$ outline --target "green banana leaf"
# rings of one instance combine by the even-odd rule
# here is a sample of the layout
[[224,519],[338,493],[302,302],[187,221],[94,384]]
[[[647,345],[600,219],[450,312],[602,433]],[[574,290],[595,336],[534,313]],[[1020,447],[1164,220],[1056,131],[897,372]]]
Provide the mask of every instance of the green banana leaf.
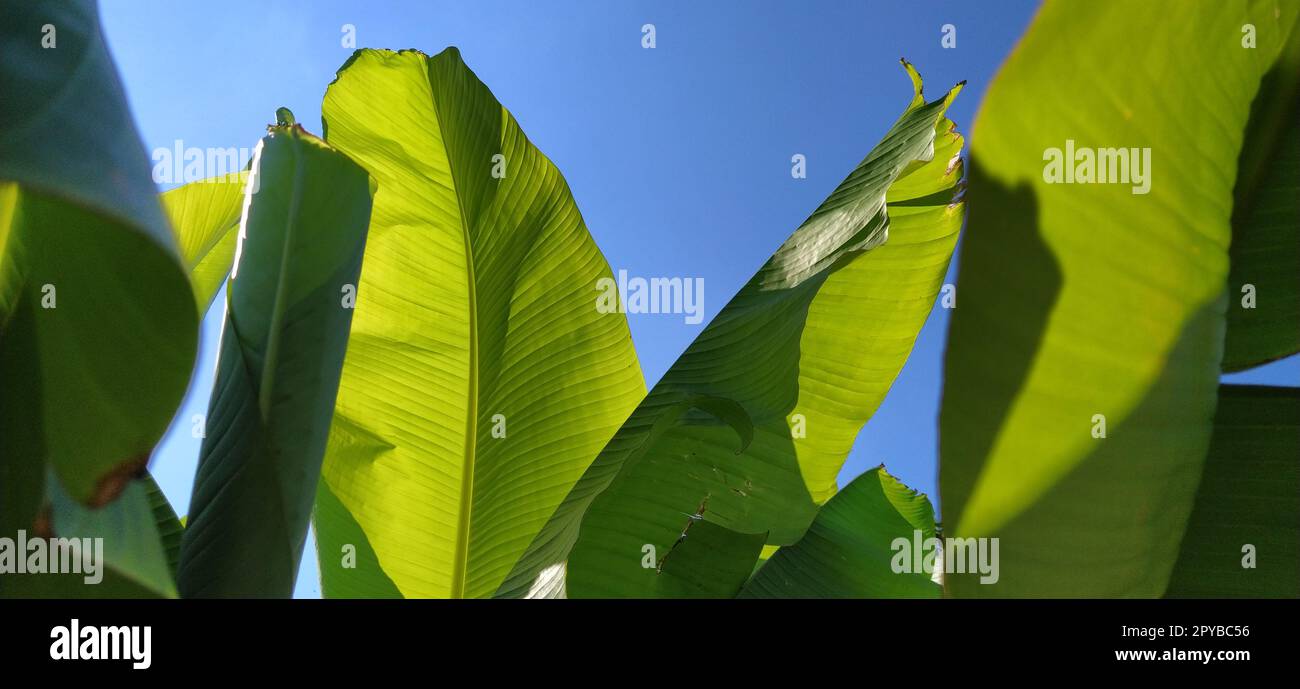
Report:
[[[740,598],[939,598],[943,590],[922,567],[926,553],[939,551],[926,548],[926,541],[936,536],[933,507],[927,497],[909,488],[885,471],[883,466],[862,473],[823,506],[800,542],[778,549],[740,591]],[[907,548],[896,547],[897,539],[903,539]],[[934,567],[942,567],[942,560],[934,560]]]
[[[969,218],[960,258],[959,303],[950,326],[940,424],[941,494],[948,537],[1000,537],[1001,577],[995,585],[980,585],[974,574],[946,576],[949,596],[1156,597],[1165,590],[1193,504],[1210,439],[1223,349],[1234,183],[1252,101],[1284,45],[1295,40],[1300,6],[1270,2],[1072,3],[1048,0],[990,87],[974,125]],[[1071,146],[1091,150],[1129,148],[1130,163],[1146,157],[1145,172],[1111,163],[1105,183],[1062,183]],[[1246,50],[1237,41],[1246,22],[1258,27],[1258,47]],[[1081,180],[1089,170],[1074,165]]]
[[[31,528],[42,499],[46,465],[52,469],[71,498],[99,507],[114,500],[146,462],[186,389],[196,350],[198,319],[178,251],[150,178],[150,168],[101,33],[97,8],[88,0],[53,3],[5,2],[0,27],[0,178],[0,381],[0,533]],[[56,42],[54,47],[42,46],[47,35]]]
[[[69,496],[51,471],[45,483],[49,503],[34,526],[22,532],[28,544],[26,551],[16,550],[17,556],[27,559],[27,573],[0,575],[0,597],[37,598],[175,598],[177,594],[162,532],[180,528],[173,513],[166,521],[167,510],[159,510],[154,498],[158,488],[148,473],[127,482],[119,498],[99,509],[87,508]],[[38,558],[44,573],[33,573],[34,557]],[[44,541],[40,546],[29,545],[34,540]],[[5,538],[14,539],[15,534],[6,534]],[[57,568],[63,573],[50,573]]]
[[205,313],[227,277],[233,262],[238,236],[238,229],[243,209],[248,173],[235,174],[195,181],[162,194],[161,199],[175,233],[183,261],[190,277],[197,307],[200,313]]
[[643,550],[642,569],[656,571],[654,598],[731,598],[737,595],[753,571],[753,565],[764,546],[766,533],[740,534],[708,521],[698,519],[688,521],[674,544],[653,563],[651,558],[658,553]]
[[[702,505],[703,519],[738,535],[766,532],[769,545],[796,543],[835,489],[835,478],[860,429],[877,408],[903,364],[939,290],[961,222],[962,139],[943,114],[961,85],[927,105],[916,70],[904,62],[914,86],[911,104],[881,142],[791,236],[695,340],[613,438],[498,593],[503,596],[536,595],[559,590],[553,579],[566,575],[569,597],[661,596],[657,570],[638,565],[645,545],[669,553],[689,515]],[[690,401],[701,397],[726,403],[701,406]],[[752,570],[757,551],[740,568]],[[580,534],[574,517],[583,513]]]
[[1172,597],[1224,598],[1229,597],[1300,597],[1300,388],[1224,385],[1220,388],[1212,438],[1204,472],[1165,596]]
[[356,295],[371,208],[371,190],[367,174],[351,160],[297,126],[273,128],[255,152],[249,200],[231,277],[217,372],[178,570],[178,586],[185,597],[288,597],[292,592],[305,541],[353,313],[348,294]]
[[184,531],[184,521],[178,518],[172,506],[152,476],[147,473],[137,481],[143,484],[166,559],[167,566],[171,576],[174,580],[179,566],[181,542]]
[[1300,280],[1296,276],[1300,263],[1300,140],[1300,42],[1300,32],[1293,28],[1286,45],[1263,79],[1252,105],[1237,169],[1232,216],[1232,237],[1228,291],[1227,329],[1222,369],[1233,372],[1300,352]]
[[[312,517],[319,572],[332,572],[329,576],[322,575],[322,596],[330,598],[371,599],[403,598],[402,593],[384,572],[365,532],[322,479],[317,483],[317,494]],[[335,572],[354,573],[358,576],[338,576]]]
[[[529,142],[515,121],[464,63],[455,47],[431,58],[417,51],[357,51],[327,90],[322,109],[327,141],[365,167],[379,183],[365,260],[369,274],[355,317],[322,477],[333,502],[318,501],[315,518],[324,596],[478,597],[492,594],[592,459],[644,394],[644,384],[624,315],[596,311],[597,281],[613,274],[586,229],[561,173]],[[356,554],[350,567],[345,544]]]

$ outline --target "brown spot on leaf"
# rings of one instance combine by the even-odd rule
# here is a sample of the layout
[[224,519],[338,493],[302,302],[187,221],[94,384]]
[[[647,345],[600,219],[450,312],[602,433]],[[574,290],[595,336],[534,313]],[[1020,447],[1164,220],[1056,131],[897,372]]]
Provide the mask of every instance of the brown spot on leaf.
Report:
[[37,536],[48,539],[54,537],[51,505],[47,501],[38,512],[33,522],[32,531]]
[[115,500],[124,491],[131,481],[142,476],[146,470],[149,457],[149,453],[144,453],[120,464],[99,480],[91,497],[89,507],[100,508]]

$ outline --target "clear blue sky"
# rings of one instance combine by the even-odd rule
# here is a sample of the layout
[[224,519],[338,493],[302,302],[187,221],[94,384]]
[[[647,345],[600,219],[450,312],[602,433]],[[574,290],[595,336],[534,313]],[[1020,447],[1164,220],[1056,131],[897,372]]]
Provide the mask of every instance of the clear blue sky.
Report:
[[[172,146],[253,147],[278,106],[289,106],[308,129],[320,134],[320,103],[326,87],[351,50],[341,46],[342,25],[355,25],[357,47],[414,48],[433,54],[452,44],[566,177],[587,224],[613,268],[633,275],[704,277],[706,322],[881,137],[912,95],[897,59],[902,55],[918,66],[931,98],[964,78],[970,83],[948,114],[966,134],[984,89],[1033,14],[1033,0],[890,2],[647,1],[643,2],[302,2],[231,0],[220,3],[180,3],[155,0],[102,0],[105,29],[147,149]],[[841,485],[877,463],[937,501],[937,420],[948,312],[936,307],[887,399],[859,437],[841,475]],[[151,466],[179,515],[187,513],[200,442],[190,436],[190,417],[206,412],[221,322],[220,306],[204,321],[201,358],[183,408]],[[684,324],[681,315],[629,315],[631,330],[648,385],[653,384],[704,326]],[[1294,383],[1300,379],[1300,361],[1294,358],[1230,378],[1236,382]],[[309,546],[295,595],[319,596],[315,557]],[[807,156],[807,180],[791,179],[790,158],[797,152]],[[641,26],[656,25],[657,48],[641,48]],[[957,48],[941,48],[942,25],[956,25]]]

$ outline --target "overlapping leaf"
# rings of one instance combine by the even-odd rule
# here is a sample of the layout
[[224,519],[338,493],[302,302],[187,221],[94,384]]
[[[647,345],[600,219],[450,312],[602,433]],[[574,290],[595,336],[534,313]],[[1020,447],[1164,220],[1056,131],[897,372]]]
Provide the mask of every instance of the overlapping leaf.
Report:
[[[973,575],[947,577],[947,590],[957,596],[1159,596],[1165,589],[1193,503],[1208,446],[1224,339],[1224,314],[1235,183],[1252,102],[1284,46],[1295,40],[1300,7],[1284,3],[1071,3],[1048,0],[990,88],[975,125],[969,219],[961,256],[960,301],[950,328],[941,419],[941,490],[948,536],[1001,538],[1001,580],[983,587]],[[1112,162],[1103,183],[1048,183],[1052,158],[1069,150],[1128,151],[1128,167]],[[1257,47],[1240,44],[1245,23],[1257,28]],[[1086,179],[1083,155],[1063,163]]]
[[[923,566],[927,554],[942,552],[940,548],[929,549],[929,539],[936,537],[933,507],[926,496],[910,489],[879,467],[860,475],[824,505],[799,543],[779,548],[743,587],[741,598],[938,598],[943,591]],[[895,548],[896,539],[905,539],[906,548]],[[942,566],[941,559],[932,559],[931,566]]]
[[23,559],[25,572],[0,575],[0,596],[30,598],[173,598],[177,596],[170,556],[181,526],[165,502],[158,503],[161,494],[148,474],[127,483],[118,498],[100,509],[87,508],[66,494],[57,478],[51,475],[46,482],[48,504],[34,526],[3,536],[13,542],[14,556]]
[[[640,565],[645,545],[667,554],[693,513],[740,538],[764,533],[769,544],[797,542],[835,488],[835,477],[859,430],[876,408],[901,368],[938,292],[960,225],[961,138],[943,114],[960,86],[928,105],[921,95],[920,77],[906,64],[914,86],[913,101],[885,137],[704,330],[626,422],[566,500],[499,593],[503,595],[556,594],[566,558],[569,596],[661,596],[657,569]],[[701,408],[690,399],[725,400],[728,406]],[[742,568],[752,568],[756,550]]]
[[97,10],[90,0],[54,3],[4,2],[0,39],[4,60],[0,73],[0,235],[0,407],[0,532],[30,529],[42,499],[47,464],[73,499],[96,506],[113,501],[143,465],[185,391],[195,353],[198,319],[178,251],[150,180],[148,161],[128,111],[122,89],[101,35]]
[[1169,597],[1300,597],[1300,388],[1224,385],[1220,387],[1213,432],[1204,472],[1166,593]]
[[[1284,48],[1262,80],[1252,105],[1237,168],[1232,217],[1232,242],[1230,247],[1229,302],[1222,369],[1229,372],[1243,369],[1300,352],[1300,280],[1295,279],[1300,266],[1300,164],[1300,68],[1300,31],[1293,28]],[[1258,5],[1259,9],[1267,11],[1267,5]]]
[[182,258],[190,277],[197,306],[200,312],[205,312],[228,275],[234,258],[247,178],[247,172],[195,181],[162,194],[162,202],[176,235]]
[[249,194],[240,229],[217,370],[187,528],[183,535],[178,580],[181,592],[188,597],[291,595],[305,540],[344,357],[371,210],[371,191],[367,174],[355,163],[298,127],[276,127],[258,146],[249,185],[258,191]]

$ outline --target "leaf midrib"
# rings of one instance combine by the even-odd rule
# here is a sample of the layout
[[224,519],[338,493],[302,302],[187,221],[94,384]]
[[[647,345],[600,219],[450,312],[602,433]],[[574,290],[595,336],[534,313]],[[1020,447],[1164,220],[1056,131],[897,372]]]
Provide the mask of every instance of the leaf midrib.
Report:
[[431,60],[427,66],[426,75],[429,81],[434,113],[438,125],[453,191],[456,198],[465,253],[468,304],[469,356],[469,376],[467,388],[465,449],[463,458],[461,484],[461,497],[458,507],[458,519],[450,595],[451,598],[464,598],[468,563],[469,537],[472,512],[472,500],[476,454],[478,403],[478,343],[476,286],[473,253],[463,196],[456,178],[451,152],[447,145],[447,132],[442,115],[438,98],[433,97],[433,76],[430,71],[434,66]]

